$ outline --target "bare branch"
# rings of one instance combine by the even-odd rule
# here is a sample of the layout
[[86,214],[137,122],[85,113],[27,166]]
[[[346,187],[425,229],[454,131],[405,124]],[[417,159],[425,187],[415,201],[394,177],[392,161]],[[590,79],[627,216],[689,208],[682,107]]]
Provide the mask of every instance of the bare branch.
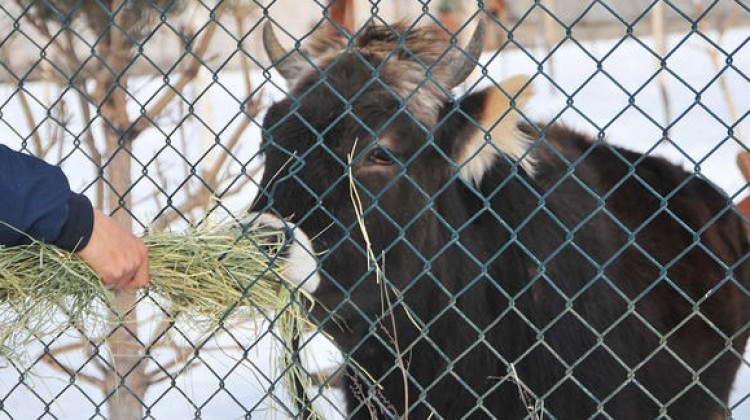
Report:
[[108,375],[109,368],[103,364],[98,356],[94,353],[94,349],[101,345],[106,341],[101,338],[87,338],[85,331],[79,324],[76,323],[72,325],[81,337],[79,344],[94,367],[99,373],[105,377]]
[[[239,175],[226,174],[219,179],[219,175],[231,153],[235,151],[244,133],[250,125],[254,117],[260,112],[261,104],[260,97],[248,101],[247,113],[227,141],[225,147],[227,153],[221,154],[213,163],[211,167],[201,172],[201,178],[206,185],[216,188],[224,183],[234,179]],[[182,203],[175,207],[176,211],[163,214],[160,218],[159,223],[165,226],[175,221],[181,215],[187,214],[198,208],[206,206],[211,198],[210,191],[206,188],[199,188],[195,190],[186,187],[186,197]],[[253,178],[259,173],[264,165],[258,165],[248,173],[246,177],[232,187],[232,189],[224,193],[224,197],[230,196],[238,192]],[[249,80],[249,67],[243,69],[247,82],[248,97],[252,89],[252,85]],[[166,179],[161,181],[166,185]]]
[[[80,379],[94,386],[104,386],[104,381],[103,380],[94,376],[78,371],[78,372],[64,365],[55,358],[57,357],[70,352],[79,351],[89,347],[87,341],[81,341],[57,347],[48,351],[41,356],[41,360],[50,367],[73,378]],[[94,358],[91,360],[96,360],[95,364],[100,362]]]
[[[543,26],[543,39],[545,52],[549,54],[552,49],[558,34],[559,26],[550,13],[544,13],[542,24]],[[550,54],[548,62],[549,66],[549,74],[552,79],[555,80],[557,75],[555,63],[555,54]],[[546,3],[546,8],[555,14],[558,10],[557,0],[552,0]],[[505,10],[503,2],[496,3],[501,10]],[[550,85],[550,89],[554,89],[551,83]]]
[[32,139],[32,143],[34,148],[34,152],[37,156],[42,157],[44,156],[44,148],[38,130],[37,124],[32,111],[25,92],[21,87],[17,91],[19,100],[24,117],[29,128]]
[[[654,7],[651,22],[652,30],[652,34],[655,50],[659,57],[660,61],[664,59],[666,52],[666,36],[664,28],[664,2],[657,2]],[[672,120],[671,104],[668,92],[665,69],[661,69],[657,77],[657,85],[660,95],[664,112],[664,127],[669,127]],[[661,140],[665,140],[669,135],[668,131],[663,134],[666,137]]]
[[244,131],[249,127],[251,122],[250,118],[243,118],[239,125],[227,142],[225,147],[228,152],[220,155],[214,162],[211,168],[202,173],[202,178],[210,185],[216,185],[218,174],[223,167],[231,152],[235,150]]
[[84,342],[76,342],[74,343],[70,343],[66,345],[57,347],[49,351],[49,354],[57,356],[75,351],[81,350],[86,343]]
[[85,351],[86,349],[86,354],[89,359],[93,364],[97,371],[103,375],[105,375],[109,368],[103,364],[99,358],[95,355],[93,349],[95,348],[89,343],[85,343],[89,345],[84,346]]
[[[242,75],[246,90],[249,94],[252,90],[252,82],[250,76],[250,63],[245,54],[239,53]],[[245,32],[245,15],[238,13],[235,17],[235,19],[238,31],[241,37]]]
[[[81,68],[83,63],[77,59],[72,43],[65,45],[61,44],[60,37],[53,35],[46,20],[42,17],[31,13],[27,13],[23,15],[34,29],[45,38],[45,42],[50,45],[64,58],[68,59],[68,64],[70,69],[77,69]],[[16,4],[22,9],[26,8],[25,2],[22,0],[16,0]],[[66,35],[72,32],[70,29],[66,28]]]
[[[90,156],[97,168],[102,168],[103,157],[96,145],[91,126],[92,118],[87,97],[88,93],[84,79],[77,78],[74,86],[78,99],[78,105],[83,116],[83,123],[86,127],[84,133],[83,142]],[[67,48],[67,58],[71,64],[81,63],[74,49],[72,31],[65,31],[65,37]],[[96,202],[95,207],[100,209],[104,209],[104,183],[101,174],[97,174],[95,185]]]
[[[739,118],[739,114],[733,94],[726,77],[723,74],[718,80],[720,88],[725,99],[730,121],[733,124],[737,122]],[[726,30],[733,25],[737,18],[737,9],[733,12],[717,20],[717,37],[716,44],[722,44]],[[719,54],[719,50],[707,44],[705,51],[714,69],[717,73],[721,72],[721,66]],[[735,138],[742,142],[743,137],[740,123],[733,127]],[[700,2],[694,0],[694,12],[697,17],[703,12],[703,7]],[[699,22],[699,30],[704,32],[711,29],[706,27],[707,19],[701,19]]]
[[[67,125],[66,117],[65,102],[64,100],[60,100],[58,105],[52,109],[55,117],[50,124],[51,126],[49,135],[49,141],[46,147],[43,147],[42,154],[41,156],[48,156],[49,152],[57,145],[58,155],[55,160],[59,162],[62,158],[61,148],[65,132],[63,128]],[[52,101],[50,97],[45,98],[45,103],[51,103]],[[48,87],[48,83],[44,85]]]
[[[198,208],[207,206],[211,196],[206,188],[200,188],[198,191],[186,197],[182,203],[175,207],[176,211],[168,213],[164,213],[159,220],[164,226],[176,221],[181,214],[186,214]],[[237,183],[229,190],[223,194],[223,198],[228,198],[241,191],[243,187],[259,173],[263,169],[263,165],[259,164],[249,171],[246,177]],[[218,184],[234,178],[232,175],[226,175]]]
[[79,371],[75,371],[70,368],[63,365],[55,360],[51,353],[45,353],[42,357],[42,361],[50,367],[57,371],[68,375],[69,377],[82,380],[87,383],[97,387],[102,387],[105,385],[105,381],[92,375],[87,374]]
[[[166,348],[171,350],[175,353],[175,357],[169,362],[151,370],[152,371],[144,373],[149,386],[160,383],[170,378],[168,371],[177,366],[185,365],[189,356],[195,352],[195,348],[178,345],[174,339],[173,334],[169,330],[171,327],[171,322],[165,317],[157,328],[154,337],[164,337],[164,340],[158,343],[152,342],[151,349],[153,350]],[[180,369],[179,373],[183,374],[203,363],[199,360],[196,361],[191,361],[190,364]],[[202,348],[200,352],[226,351],[226,347],[216,346],[218,347]],[[227,326],[227,329],[231,329],[240,325],[246,321],[240,320]],[[230,348],[238,348],[235,346],[231,346]]]
[[[165,381],[171,379],[171,375],[164,373],[177,365],[184,365],[188,356],[189,356],[198,350],[191,347],[180,347],[180,352],[176,358],[164,364],[161,364],[161,368],[153,368],[150,372],[146,372],[146,377],[150,379],[148,382],[149,386],[157,384]],[[185,374],[203,363],[199,361],[192,361],[183,367],[179,372],[179,374]],[[225,352],[228,348],[220,346],[208,347],[199,349],[201,353],[207,353],[220,351]],[[233,346],[229,348],[238,348],[240,347]]]
[[204,56],[215,33],[218,26],[216,22],[225,8],[220,5],[215,10],[215,17],[211,24],[208,25],[198,46],[194,49],[191,60],[187,67],[181,72],[181,76],[171,89],[166,90],[164,94],[155,102],[147,112],[145,116],[140,116],[131,129],[129,135],[130,139],[134,139],[154,121],[163,112],[166,107],[175,97],[178,92],[182,92],[185,88],[196,76],[201,65],[199,58]]

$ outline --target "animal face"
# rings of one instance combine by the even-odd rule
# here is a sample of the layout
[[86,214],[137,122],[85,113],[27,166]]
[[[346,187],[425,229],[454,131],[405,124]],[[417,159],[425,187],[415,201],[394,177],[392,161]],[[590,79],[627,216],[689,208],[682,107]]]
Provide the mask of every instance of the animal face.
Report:
[[518,115],[510,104],[521,106],[532,93],[525,77],[513,77],[504,83],[453,101],[450,89],[464,80],[474,68],[481,50],[484,23],[481,19],[470,42],[464,49],[451,48],[450,37],[438,27],[413,28],[372,26],[348,43],[343,39],[312,40],[309,57],[282,51],[269,25],[264,30],[264,40],[271,59],[282,64],[278,69],[291,83],[289,98],[271,106],[264,122],[265,173],[261,185],[263,193],[253,206],[254,211],[267,211],[299,225],[311,238],[329,280],[318,293],[338,296],[327,299],[331,305],[353,292],[358,308],[377,310],[379,302],[370,303],[366,296],[378,296],[372,285],[368,254],[382,257],[398,247],[405,248],[396,258],[415,257],[411,265],[440,246],[441,239],[434,236],[443,222],[444,210],[434,205],[434,199],[458,182],[478,183],[496,159],[522,157],[527,143],[516,129]]

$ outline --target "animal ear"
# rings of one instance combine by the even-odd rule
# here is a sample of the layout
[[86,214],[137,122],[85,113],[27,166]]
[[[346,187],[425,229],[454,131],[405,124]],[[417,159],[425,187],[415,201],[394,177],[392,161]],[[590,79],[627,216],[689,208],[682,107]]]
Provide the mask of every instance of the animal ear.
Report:
[[529,146],[529,139],[518,129],[520,110],[534,94],[528,76],[518,75],[501,82],[499,86],[495,85],[464,98],[464,103],[470,103],[467,113],[474,119],[466,122],[470,128],[459,135],[459,139],[452,149],[452,159],[460,168],[460,177],[478,185],[484,175],[492,166],[501,152],[513,160],[520,160],[520,165],[528,174],[533,174],[533,161],[528,155],[524,156]]

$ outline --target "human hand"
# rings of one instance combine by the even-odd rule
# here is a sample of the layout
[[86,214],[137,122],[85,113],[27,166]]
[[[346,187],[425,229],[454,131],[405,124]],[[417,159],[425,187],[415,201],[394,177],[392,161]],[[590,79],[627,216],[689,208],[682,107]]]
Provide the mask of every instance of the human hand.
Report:
[[149,280],[148,251],[143,241],[124,229],[116,222],[97,209],[94,209],[94,221],[92,234],[88,244],[78,254],[102,279],[105,286],[116,288],[133,288],[146,286]]

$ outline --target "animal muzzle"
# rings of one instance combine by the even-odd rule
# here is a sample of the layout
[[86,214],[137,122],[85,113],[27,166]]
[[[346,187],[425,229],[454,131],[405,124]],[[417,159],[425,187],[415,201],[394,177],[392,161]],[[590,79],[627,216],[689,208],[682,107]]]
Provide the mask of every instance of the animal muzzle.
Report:
[[318,260],[309,237],[297,226],[270,213],[262,213],[254,212],[249,214],[242,224],[253,230],[279,232],[283,237],[283,242],[279,256],[283,261],[281,265],[281,275],[288,281],[299,286],[304,290],[310,293],[315,293],[320,283],[320,276],[318,272]]

